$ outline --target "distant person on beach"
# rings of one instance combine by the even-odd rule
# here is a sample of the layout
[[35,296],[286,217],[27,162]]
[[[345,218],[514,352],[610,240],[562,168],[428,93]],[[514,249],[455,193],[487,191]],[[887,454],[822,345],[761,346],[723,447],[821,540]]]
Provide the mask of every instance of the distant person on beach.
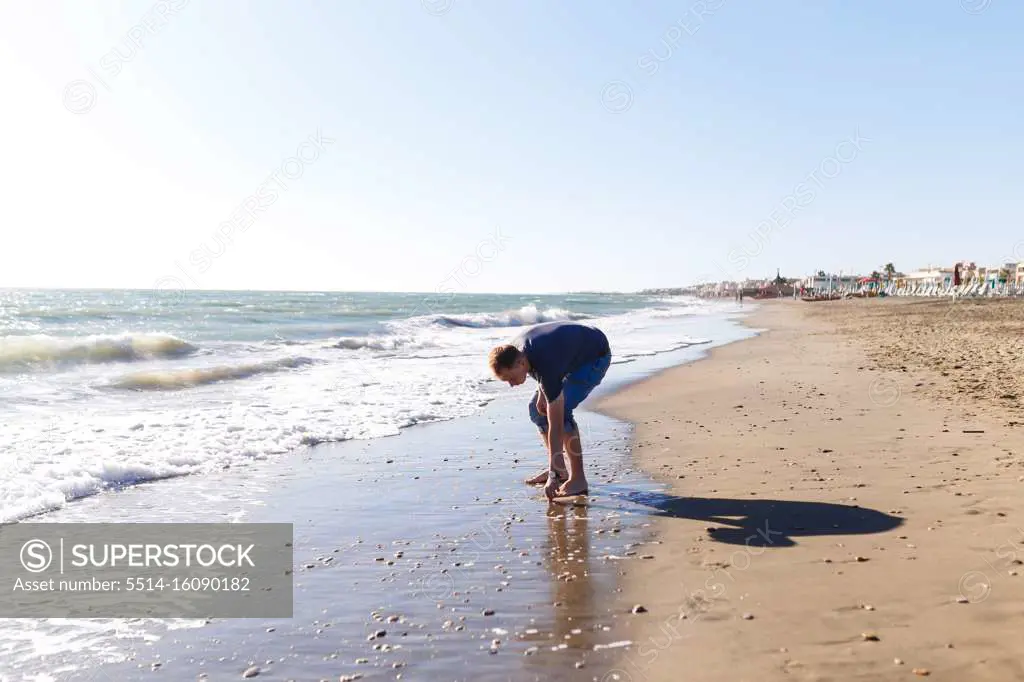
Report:
[[602,331],[591,326],[567,322],[554,322],[537,325],[523,332],[510,343],[493,348],[489,356],[489,366],[496,377],[514,387],[523,384],[529,375],[541,385],[529,402],[529,418],[537,426],[549,456],[548,470],[526,481],[533,485],[544,483],[547,497],[588,494],[588,484],[585,476],[579,431],[572,412],[603,379],[610,365],[611,357],[608,339]]

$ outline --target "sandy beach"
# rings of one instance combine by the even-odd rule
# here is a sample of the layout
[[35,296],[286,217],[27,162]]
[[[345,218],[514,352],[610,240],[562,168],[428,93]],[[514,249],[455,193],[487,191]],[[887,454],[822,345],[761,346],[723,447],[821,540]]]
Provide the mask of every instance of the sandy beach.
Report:
[[634,453],[639,465],[669,488],[646,502],[659,512],[652,560],[625,563],[621,612],[641,604],[647,611],[630,616],[632,645],[601,680],[893,680],[926,677],[938,680],[1024,680],[1024,574],[1024,475],[1020,343],[1024,305],[1010,301],[889,300],[813,303],[782,301],[760,304],[747,323],[765,331],[756,338],[714,349],[707,359],[670,369],[599,402],[601,411],[636,423]]

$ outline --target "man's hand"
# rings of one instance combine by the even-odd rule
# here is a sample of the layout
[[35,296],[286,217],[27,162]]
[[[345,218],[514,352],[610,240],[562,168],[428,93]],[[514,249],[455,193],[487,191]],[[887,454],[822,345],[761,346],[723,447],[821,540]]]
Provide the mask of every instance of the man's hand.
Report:
[[544,493],[549,500],[553,499],[560,484],[559,479],[550,472],[549,471],[548,479],[544,489]]

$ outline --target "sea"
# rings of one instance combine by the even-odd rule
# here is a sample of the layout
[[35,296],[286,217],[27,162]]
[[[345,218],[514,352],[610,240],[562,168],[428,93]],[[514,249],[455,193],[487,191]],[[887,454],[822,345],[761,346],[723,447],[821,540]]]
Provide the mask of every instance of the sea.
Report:
[[[300,532],[353,558],[333,563],[323,582],[307,581],[308,603],[297,593],[295,624],[307,609],[314,624],[323,601],[342,588],[347,615],[335,622],[340,633],[358,611],[366,619],[385,594],[357,587],[366,570],[358,552],[366,535],[379,535],[378,547],[396,543],[427,549],[441,537],[464,541],[494,509],[485,498],[521,495],[521,479],[543,465],[542,453],[524,408],[534,385],[511,388],[489,375],[487,351],[535,324],[569,319],[598,327],[608,335],[614,360],[606,384],[636,379],[664,367],[697,358],[705,349],[753,334],[736,321],[742,310],[737,304],[678,296],[602,293],[540,295],[306,292],[95,290],[0,290],[0,523],[64,521],[296,521],[296,560],[313,550],[297,538]],[[342,654],[334,641],[329,655],[318,649],[298,660],[286,636],[318,638],[299,625],[279,623],[247,635],[238,626],[206,620],[133,624],[140,645],[124,649],[125,622],[0,619],[0,680],[101,679],[98,664],[156,655],[158,663],[197,666],[185,680],[212,668],[234,680],[249,666],[245,643],[277,636],[260,646],[278,652],[278,669],[304,674]],[[558,581],[540,567],[522,578],[518,598],[505,587],[487,588],[488,574],[472,578],[474,585],[529,621],[510,620],[505,626],[525,640],[535,637],[541,594]],[[607,418],[586,421],[585,443],[598,442],[607,481],[645,487],[627,455],[627,432]],[[559,552],[562,543],[545,524],[541,499],[516,514],[530,551]],[[447,660],[431,638],[423,650],[423,674],[459,668],[479,646],[456,646]],[[601,492],[611,505],[576,522],[617,525],[632,512],[609,485]],[[202,630],[187,646],[151,649],[155,641],[172,642],[178,628]],[[389,604],[413,617],[421,602],[389,590]],[[494,563],[510,561],[511,542],[492,552]],[[595,568],[586,579],[611,580],[615,575]],[[206,651],[176,662],[176,650]],[[499,676],[507,672],[500,662],[485,658]],[[350,647],[366,646],[361,628]],[[431,522],[409,527],[409,514]],[[520,462],[531,448],[534,461]]]
[[710,314],[715,305],[696,300],[613,294],[527,295],[436,295],[408,293],[246,292],[197,292],[175,297],[152,291],[98,290],[0,290],[0,522],[9,522],[46,512],[110,488],[246,465],[250,461],[279,457],[317,443],[389,436],[415,424],[466,417],[480,410],[506,386],[490,377],[486,360],[489,349],[536,323],[573,319],[598,326],[609,336],[616,364],[709,341],[686,332],[679,320]]

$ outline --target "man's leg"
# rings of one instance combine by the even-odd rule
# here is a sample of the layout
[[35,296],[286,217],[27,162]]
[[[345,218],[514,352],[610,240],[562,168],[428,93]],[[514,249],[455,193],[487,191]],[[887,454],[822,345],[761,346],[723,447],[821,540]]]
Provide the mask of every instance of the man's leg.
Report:
[[582,452],[582,446],[578,427],[574,423],[571,428],[566,424],[563,441],[564,449],[568,466],[568,479],[558,490],[559,495],[573,495],[584,494],[589,488],[585,473]]
[[569,479],[557,490],[556,494],[564,496],[584,494],[588,491],[588,483],[585,475],[579,430],[573,416],[573,411],[602,381],[610,364],[610,356],[605,356],[594,363],[570,375],[562,386],[565,397],[565,426],[563,443],[568,465]]

